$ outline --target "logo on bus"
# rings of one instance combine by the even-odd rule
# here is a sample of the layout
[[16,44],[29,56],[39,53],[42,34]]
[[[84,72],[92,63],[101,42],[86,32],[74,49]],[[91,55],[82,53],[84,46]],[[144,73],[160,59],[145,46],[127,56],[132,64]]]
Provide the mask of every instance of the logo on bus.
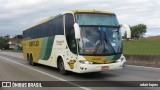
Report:
[[30,43],[29,41],[29,46],[39,46],[39,41],[31,41]]
[[92,58],[92,60],[101,60],[101,58]]
[[71,69],[74,69],[74,65],[76,61],[74,60],[70,60],[68,63]]

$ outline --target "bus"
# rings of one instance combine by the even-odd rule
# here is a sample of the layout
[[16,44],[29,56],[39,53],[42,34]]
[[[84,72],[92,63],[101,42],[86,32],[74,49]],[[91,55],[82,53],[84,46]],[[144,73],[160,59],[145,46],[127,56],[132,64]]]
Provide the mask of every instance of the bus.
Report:
[[53,17],[48,18],[45,20],[41,21],[35,25],[23,31],[23,55],[24,57],[29,63],[31,65],[41,64],[53,67],[58,68],[61,74],[65,74],[69,71],[77,73],[102,72],[100,71],[103,71],[121,69],[123,68],[126,62],[126,60],[124,56],[123,56],[121,27],[122,29],[122,26],[127,33],[127,38],[130,38],[130,29],[128,25],[126,24],[119,24],[115,14],[111,12],[106,11],[92,10],[71,10],[66,12],[65,12]]

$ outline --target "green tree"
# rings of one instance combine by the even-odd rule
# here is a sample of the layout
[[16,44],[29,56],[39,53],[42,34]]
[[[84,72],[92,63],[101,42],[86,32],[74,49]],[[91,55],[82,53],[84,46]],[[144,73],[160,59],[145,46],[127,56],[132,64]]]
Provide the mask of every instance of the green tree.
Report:
[[22,39],[24,37],[21,35],[17,35],[13,38]]
[[9,49],[8,40],[8,39],[1,37],[0,38],[0,49]]
[[147,26],[144,24],[139,24],[137,25],[129,27],[131,28],[131,35],[134,40],[136,37],[136,39],[143,38],[143,37],[147,31]]

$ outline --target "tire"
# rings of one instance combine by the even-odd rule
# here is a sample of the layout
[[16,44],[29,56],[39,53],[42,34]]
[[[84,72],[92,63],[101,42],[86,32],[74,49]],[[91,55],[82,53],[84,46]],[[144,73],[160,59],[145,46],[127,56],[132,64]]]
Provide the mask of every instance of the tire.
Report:
[[28,60],[30,65],[35,66],[37,64],[33,62],[33,59],[32,54],[29,58],[29,60]]
[[66,75],[67,73],[66,69],[65,71],[64,63],[62,58],[60,58],[58,63],[58,67],[59,71],[62,75]]
[[27,57],[28,63],[30,65],[31,65],[31,61],[32,63],[30,56]]

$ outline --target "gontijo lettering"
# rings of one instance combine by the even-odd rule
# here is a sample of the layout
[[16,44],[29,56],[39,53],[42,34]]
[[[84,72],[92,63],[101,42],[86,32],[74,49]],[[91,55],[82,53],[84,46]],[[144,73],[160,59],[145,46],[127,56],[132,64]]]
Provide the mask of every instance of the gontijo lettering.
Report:
[[30,43],[29,41],[29,46],[39,46],[39,42],[37,41],[31,41]]

